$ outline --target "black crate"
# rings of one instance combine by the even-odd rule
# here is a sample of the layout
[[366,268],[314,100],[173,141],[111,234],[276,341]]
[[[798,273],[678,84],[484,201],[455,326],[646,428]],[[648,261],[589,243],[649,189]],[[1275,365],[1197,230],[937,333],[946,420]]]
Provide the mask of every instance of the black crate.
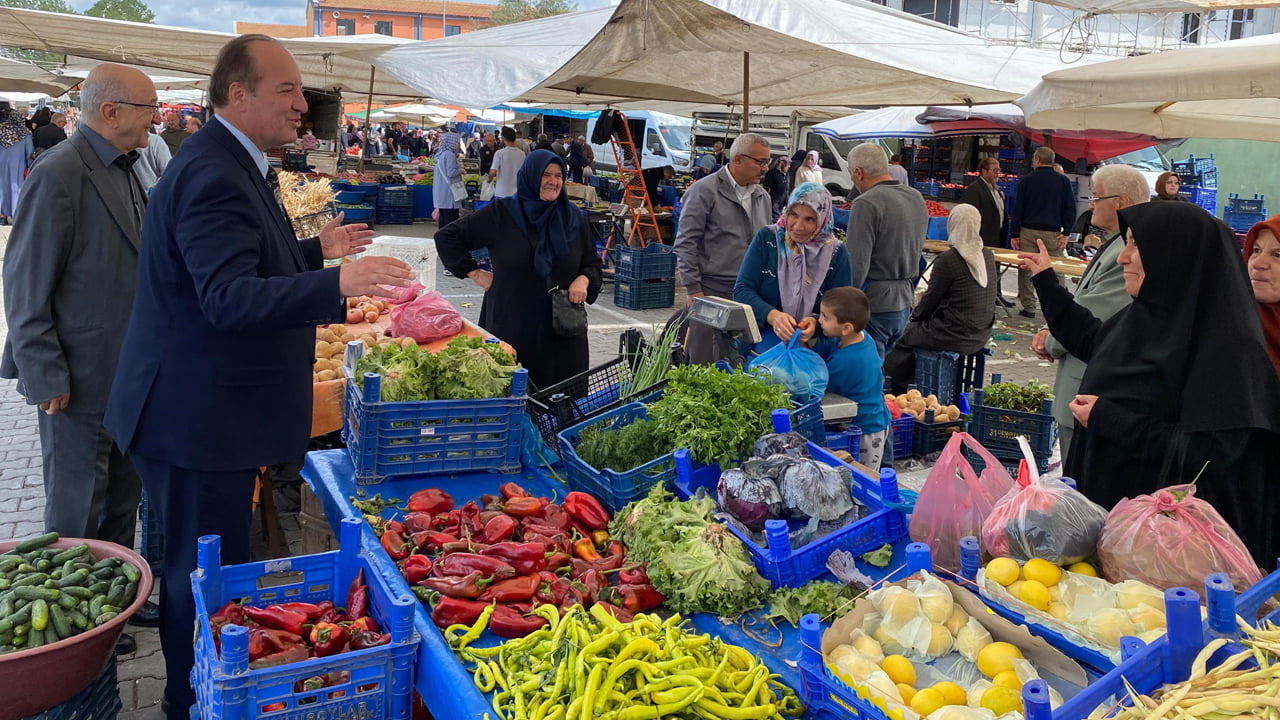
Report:
[[665,381],[646,388],[631,388],[632,369],[622,356],[546,388],[531,393],[528,404],[529,414],[543,439],[549,446],[559,452],[558,432],[602,413],[651,394],[665,385]]
[[1247,198],[1241,197],[1232,192],[1229,196],[1229,211],[1233,213],[1264,213],[1265,196],[1257,194],[1252,198]]
[[926,410],[925,419],[915,422],[912,440],[912,454],[923,457],[941,451],[954,433],[965,431],[968,423],[968,416],[963,416],[959,419],[954,421],[933,421],[933,410]]
[[414,220],[412,206],[385,206],[379,205],[375,213],[377,224],[413,224]]
[[412,208],[413,202],[413,187],[408,185],[380,185],[377,192],[377,203],[380,208],[386,206],[405,207]]
[[614,294],[614,302],[617,307],[633,310],[640,310],[672,307],[674,303],[675,287],[674,279],[670,278],[659,280],[627,280],[619,278],[615,281]]

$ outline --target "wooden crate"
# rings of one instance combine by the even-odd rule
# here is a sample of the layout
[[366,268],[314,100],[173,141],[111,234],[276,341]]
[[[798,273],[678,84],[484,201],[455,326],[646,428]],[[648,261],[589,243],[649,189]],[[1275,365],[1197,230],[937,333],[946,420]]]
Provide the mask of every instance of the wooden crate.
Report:
[[315,554],[338,549],[339,544],[326,519],[320,502],[308,484],[304,482],[301,487],[300,498],[300,509],[298,517],[302,546],[301,550],[303,554]]

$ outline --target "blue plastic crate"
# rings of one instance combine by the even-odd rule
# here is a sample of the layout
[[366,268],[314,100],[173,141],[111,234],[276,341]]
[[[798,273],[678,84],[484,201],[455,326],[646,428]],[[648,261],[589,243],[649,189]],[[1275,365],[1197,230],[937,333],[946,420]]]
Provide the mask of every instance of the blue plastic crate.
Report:
[[1256,213],[1265,212],[1264,206],[1265,200],[1265,196],[1256,193],[1253,198],[1247,198],[1241,197],[1234,192],[1229,195],[1229,211],[1235,213]]
[[850,208],[835,207],[833,210],[834,222],[835,227],[838,229],[847,231],[849,220]]
[[1004,160],[1021,160],[1025,159],[1025,152],[1022,148],[1010,147],[1001,147],[998,151],[998,158]]
[[1189,187],[1185,186],[1180,190],[1179,195],[1183,197],[1188,201],[1199,206],[1211,214],[1216,214],[1217,208],[1217,192],[1216,188],[1201,187],[1193,186]]
[[672,246],[655,243],[649,243],[646,247],[638,248],[624,246],[618,247],[615,268],[615,278],[636,281],[673,278],[676,270],[676,258]]
[[928,226],[926,235],[926,239],[933,240],[948,240],[948,230],[947,228],[949,217],[930,217],[928,220]]
[[28,716],[22,720],[115,720],[122,709],[117,678],[117,658],[113,655],[108,661],[101,674],[86,687],[71,698],[54,707],[34,715]]
[[411,210],[414,202],[413,186],[407,185],[398,185],[384,184],[379,186],[377,193],[377,202],[380,207],[388,206],[405,207]]
[[913,454],[913,437],[915,420],[913,416],[905,413],[900,418],[891,420],[891,427],[892,445],[895,459],[901,459],[909,457]]
[[985,370],[985,358],[992,354],[990,349],[985,348],[962,359],[959,354],[948,351],[915,349],[915,386],[925,397],[933,393],[941,405],[951,405],[960,403],[960,395],[974,388],[982,387]]
[[[1057,435],[1057,429],[1053,414],[1053,400],[1046,400],[1040,413],[1017,411],[988,407],[983,404],[984,394],[982,388],[973,391],[969,432],[977,441],[997,457],[1020,458],[1022,454],[1017,438],[1024,435],[1028,438],[1034,458],[1045,461],[1052,454]],[[1000,383],[999,376],[993,375],[993,383]]]
[[1218,172],[1216,168],[1212,168],[1204,171],[1199,174],[1199,178],[1195,184],[1201,187],[1210,188],[1218,188]]
[[[321,717],[378,717],[403,720],[411,718],[414,656],[419,641],[412,626],[417,601],[412,595],[392,592],[368,555],[360,550],[361,520],[347,519],[341,527],[341,550],[326,553],[224,567],[220,565],[220,537],[207,535],[199,539],[198,568],[191,577],[196,613],[195,665],[191,673],[201,720],[252,720],[258,718],[298,720]],[[225,626],[221,634],[221,655],[214,642],[208,616],[232,599],[262,606],[277,602],[318,602],[328,600],[344,607],[349,585],[362,568],[369,591],[371,615],[391,636],[390,644],[276,667],[253,669],[248,668],[248,628]],[[346,681],[314,691],[295,691],[298,681],[328,673],[346,673]],[[266,709],[281,703],[284,709]]]
[[597,469],[577,456],[576,449],[584,432],[590,429],[620,428],[647,417],[645,404],[634,402],[565,429],[559,433],[560,454],[565,464],[567,485],[572,489],[590,493],[612,512],[616,512],[629,503],[642,498],[656,484],[669,484],[675,477],[674,455],[669,453],[637,467],[620,471],[609,469]]
[[338,203],[359,205],[365,202],[366,195],[363,191],[353,190],[343,190],[337,192],[335,200]]
[[[1019,454],[1015,456],[1007,453],[997,453],[992,450],[992,454],[1012,477],[1016,479],[1023,456]],[[985,460],[965,447],[961,449],[964,458],[969,461],[974,470],[979,473],[985,468]],[[1049,465],[1049,457],[1035,457],[1036,466],[1039,473],[1046,473]]]
[[926,196],[936,197],[938,193],[939,185],[936,180],[926,180],[924,181],[918,181],[914,183],[914,188]]
[[412,186],[413,194],[413,218],[423,220],[430,219],[434,209],[433,185],[426,185],[416,184]]
[[155,574],[161,566],[164,558],[163,530],[160,524],[159,519],[151,507],[148,496],[144,490],[139,505],[139,525],[142,530],[142,536],[140,553],[148,562]]
[[343,206],[339,205],[335,210],[344,214],[344,223],[373,221],[374,217],[374,210],[373,206],[367,205]]
[[365,374],[363,391],[357,384],[353,375],[355,364],[363,350],[362,344],[353,342],[348,347],[344,373],[347,379],[347,407],[342,435],[354,463],[358,484],[378,484],[388,477],[399,475],[420,475],[480,470],[514,473],[521,470],[520,455],[526,406],[527,371],[519,368],[513,376],[511,397],[470,400],[450,400],[383,402],[379,400],[381,376],[371,373]]
[[1225,211],[1223,217],[1224,221],[1235,231],[1240,232],[1247,232],[1254,224],[1266,220],[1267,216],[1264,208],[1263,212],[1252,213]]
[[665,279],[645,280],[631,280],[624,278],[616,278],[614,285],[614,304],[620,308],[635,310],[666,308],[674,306],[675,290],[674,276]]
[[646,388],[632,388],[633,369],[624,357],[619,357],[585,372],[530,394],[528,410],[545,443],[559,453],[558,433],[563,429],[630,402],[646,402],[660,397],[665,380]]
[[413,215],[413,211],[411,206],[393,206],[389,207],[380,205],[375,212],[377,224],[413,224],[414,220]]
[[933,410],[925,410],[925,420],[915,421],[913,429],[912,454],[923,457],[941,451],[954,433],[965,431],[968,423],[967,417],[963,416],[959,419],[954,421],[931,421]]
[[[857,556],[895,542],[907,534],[906,515],[888,507],[900,502],[896,474],[892,469],[881,470],[879,478],[873,478],[844,463],[822,447],[810,441],[806,446],[813,460],[834,467],[847,467],[853,475],[852,497],[869,511],[863,518],[799,548],[792,548],[788,533],[804,526],[808,521],[767,520],[765,531],[766,543],[763,548],[736,526],[729,524],[727,528],[742,540],[759,571],[775,587],[797,587],[829,573],[825,563],[832,552],[843,550]],[[678,450],[675,454],[676,473],[675,486],[677,496],[686,500],[702,489],[714,498],[721,471],[716,465],[695,468],[687,450]],[[787,411],[777,410],[772,416],[775,432],[786,432],[792,429]]]
[[855,461],[860,458],[860,444],[862,433],[861,429],[856,426],[850,425],[846,430],[828,430],[824,432],[826,438],[824,446],[831,451],[844,451],[851,455]]

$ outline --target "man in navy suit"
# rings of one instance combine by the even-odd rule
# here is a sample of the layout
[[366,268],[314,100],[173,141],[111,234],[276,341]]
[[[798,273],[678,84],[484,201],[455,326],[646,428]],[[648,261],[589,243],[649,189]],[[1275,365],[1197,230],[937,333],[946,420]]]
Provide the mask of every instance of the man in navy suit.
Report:
[[154,190],[147,212],[138,262],[138,288],[106,412],[105,427],[134,464],[155,507],[166,541],[160,601],[162,647],[167,665],[166,713],[184,719],[195,697],[190,682],[194,612],[189,576],[196,566],[196,538],[208,534],[222,535],[222,565],[248,562],[253,479],[259,466],[295,461],[306,451],[311,420],[314,326],[345,319],[345,296],[388,294],[381,286],[406,286],[415,274],[407,264],[389,257],[367,257],[325,270],[323,260],[361,252],[373,234],[362,225],[327,224],[318,239],[299,242],[276,196],[264,150],[294,141],[306,106],[298,66],[284,46],[265,36],[243,35],[220,50],[208,89],[216,117],[190,139]]

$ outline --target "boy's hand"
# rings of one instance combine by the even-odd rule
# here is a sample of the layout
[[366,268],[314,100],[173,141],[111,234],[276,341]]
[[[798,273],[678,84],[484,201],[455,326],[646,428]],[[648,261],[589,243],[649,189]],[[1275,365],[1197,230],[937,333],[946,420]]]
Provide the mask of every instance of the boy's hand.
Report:
[[800,340],[802,344],[808,345],[812,343],[817,329],[817,322],[813,317],[809,316],[802,319],[797,326],[802,332]]

